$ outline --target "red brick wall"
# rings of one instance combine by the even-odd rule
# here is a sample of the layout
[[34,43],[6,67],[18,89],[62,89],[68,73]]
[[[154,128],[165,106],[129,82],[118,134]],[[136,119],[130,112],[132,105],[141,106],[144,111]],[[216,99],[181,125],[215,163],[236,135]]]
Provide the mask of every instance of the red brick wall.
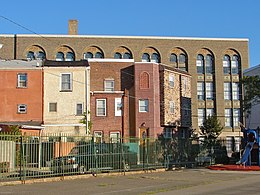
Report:
[[[162,128],[160,126],[160,104],[159,71],[159,66],[158,64],[148,63],[136,63],[135,66],[135,107],[136,113],[135,118],[136,122],[135,126],[136,132],[136,136],[139,136],[139,129],[142,123],[146,122],[145,123],[146,128],[149,128],[149,136],[152,137],[156,137],[157,135],[158,134],[162,132]],[[140,74],[143,72],[147,72],[149,75],[149,87],[148,89],[144,89],[140,88]],[[149,101],[149,111],[147,112],[139,112],[139,99],[148,99]]]
[[[1,69],[0,72],[0,84],[1,82],[0,89],[1,93],[0,98],[0,109],[1,107],[0,116],[0,121],[4,122],[5,121],[9,122],[14,121],[33,121],[42,122],[42,73],[41,69],[35,70],[21,69],[23,70],[5,70]],[[28,77],[28,88],[17,88],[17,73],[27,73]],[[17,114],[17,104],[27,104],[27,114]]]

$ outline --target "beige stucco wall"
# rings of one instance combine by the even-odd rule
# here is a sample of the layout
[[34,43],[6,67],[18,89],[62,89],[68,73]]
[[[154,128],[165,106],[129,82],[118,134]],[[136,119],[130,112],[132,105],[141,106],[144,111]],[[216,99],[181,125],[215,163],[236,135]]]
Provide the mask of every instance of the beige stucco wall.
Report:
[[[45,128],[45,133],[63,133],[84,134],[86,131],[85,125],[84,125],[79,122],[84,116],[76,116],[76,107],[77,103],[83,103],[84,111],[85,113],[86,109],[86,67],[44,67],[44,113],[43,117]],[[72,77],[72,91],[67,92],[61,91],[61,73],[71,73]],[[57,112],[49,112],[49,103],[54,103],[57,102]]]

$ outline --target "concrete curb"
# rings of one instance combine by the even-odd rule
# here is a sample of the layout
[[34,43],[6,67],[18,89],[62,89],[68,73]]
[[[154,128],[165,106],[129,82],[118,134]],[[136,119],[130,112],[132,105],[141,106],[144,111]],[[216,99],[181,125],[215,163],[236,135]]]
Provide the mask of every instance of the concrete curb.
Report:
[[84,179],[90,178],[93,177],[98,177],[117,176],[123,176],[139,174],[147,174],[151,173],[167,171],[163,168],[162,169],[148,170],[141,170],[125,172],[114,172],[102,173],[98,173],[95,175],[90,174],[82,175],[65,176],[53,177],[43,178],[39,178],[21,181],[14,181],[0,182],[0,186],[9,186],[23,184],[44,183],[42,182],[54,182],[67,180]]

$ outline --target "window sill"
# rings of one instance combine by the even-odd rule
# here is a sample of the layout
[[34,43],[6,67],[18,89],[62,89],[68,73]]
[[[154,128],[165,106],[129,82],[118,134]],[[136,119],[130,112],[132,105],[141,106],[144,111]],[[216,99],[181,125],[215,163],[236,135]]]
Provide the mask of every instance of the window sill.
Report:
[[60,92],[72,92],[72,90],[60,90]]

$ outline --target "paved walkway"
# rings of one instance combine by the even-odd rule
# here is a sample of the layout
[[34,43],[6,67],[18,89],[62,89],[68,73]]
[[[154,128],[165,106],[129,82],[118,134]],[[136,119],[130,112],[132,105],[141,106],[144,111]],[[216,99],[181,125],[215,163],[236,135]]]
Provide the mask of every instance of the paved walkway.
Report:
[[142,195],[149,194],[167,194],[172,195],[176,194],[180,195],[201,194],[199,195],[208,194],[212,195],[217,194],[260,194],[260,172],[247,172],[225,171],[214,171],[206,169],[183,169],[185,170],[171,171],[164,171],[144,173],[135,173],[137,174],[127,173],[125,176],[121,175],[98,175],[97,177],[87,176],[89,178],[80,178],[76,177],[72,180],[67,180],[52,182],[47,182],[18,185],[0,186],[0,194],[35,194],[39,195],[44,194],[60,194],[64,195],[69,194],[89,194],[93,195],[110,194],[121,194],[125,195],[130,194],[138,194]]

